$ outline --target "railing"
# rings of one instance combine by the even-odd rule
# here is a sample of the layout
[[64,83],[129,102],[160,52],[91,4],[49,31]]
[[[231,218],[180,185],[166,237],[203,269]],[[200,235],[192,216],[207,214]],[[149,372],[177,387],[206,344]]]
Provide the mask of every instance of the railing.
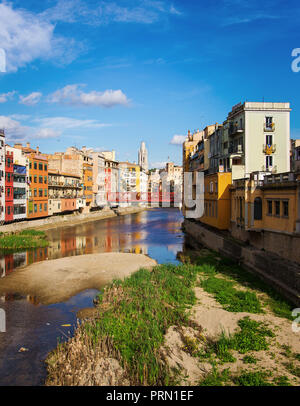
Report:
[[236,124],[232,124],[234,125],[230,125],[228,132],[230,136],[232,136],[236,134],[239,134],[244,132],[244,128]]
[[229,154],[235,153],[242,154],[243,154],[243,147],[242,145],[238,145],[236,146],[229,146],[228,150]]
[[268,124],[268,126],[265,122],[264,125],[264,131],[266,132],[270,132],[275,131],[275,123]]

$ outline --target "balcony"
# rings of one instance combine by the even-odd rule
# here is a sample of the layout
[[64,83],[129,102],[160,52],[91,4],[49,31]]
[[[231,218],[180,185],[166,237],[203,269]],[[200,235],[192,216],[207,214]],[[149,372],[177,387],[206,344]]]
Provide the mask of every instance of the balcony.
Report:
[[269,123],[271,124],[264,123],[264,132],[271,132],[275,131],[275,123]]
[[270,155],[276,152],[276,144],[272,145],[263,144],[263,153],[267,154],[265,155]]
[[229,126],[229,128],[228,132],[229,136],[233,136],[237,134],[240,134],[244,132],[244,129],[240,126],[237,124],[233,124]]
[[237,146],[232,145],[230,147],[229,145],[228,152],[230,154],[237,154],[242,155],[244,153],[243,148],[243,146],[241,145],[235,145]]

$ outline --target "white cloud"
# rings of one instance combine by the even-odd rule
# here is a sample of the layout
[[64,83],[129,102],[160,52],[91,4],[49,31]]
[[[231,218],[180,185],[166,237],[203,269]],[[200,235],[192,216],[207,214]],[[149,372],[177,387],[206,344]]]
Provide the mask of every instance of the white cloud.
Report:
[[61,135],[61,131],[57,131],[49,128],[42,128],[38,130],[37,131],[34,136],[34,138],[51,138],[58,137]]
[[26,126],[22,125],[19,121],[15,120],[10,117],[6,116],[0,116],[0,128],[5,130],[6,139],[8,142],[12,141],[16,142],[17,141],[23,141],[27,139],[36,138],[49,138],[58,137],[60,134],[60,132],[49,128]]
[[48,118],[41,118],[33,120],[34,122],[38,123],[44,127],[51,127],[56,129],[60,129],[83,128],[97,128],[108,127],[112,125],[110,124],[99,123],[97,120],[87,120],[89,119],[82,120],[73,118],[65,117],[52,117]]
[[141,0],[136,0],[133,7],[129,5],[125,6],[120,5],[120,1],[113,2],[111,1],[99,1],[97,6],[89,7],[83,0],[59,0],[55,6],[44,11],[41,15],[46,21],[53,22],[64,21],[62,22],[73,23],[79,22],[83,24],[95,25],[108,24],[111,22],[132,23],[152,24],[160,20],[164,16],[182,14],[173,5],[169,5],[167,1]]
[[6,54],[6,68],[7,72],[14,72],[35,60],[40,59],[47,60],[51,59],[60,62],[68,63],[75,58],[80,49],[80,46],[74,47],[74,42],[71,38],[67,40],[64,38],[54,34],[55,26],[54,24],[44,19],[41,15],[30,12],[23,9],[14,9],[11,3],[0,3],[0,45],[4,50]]
[[26,96],[21,96],[20,94],[19,103],[22,104],[29,106],[32,106],[38,103],[40,100],[42,96],[42,93],[38,92],[34,92]]
[[78,105],[91,106],[112,107],[118,105],[128,105],[129,101],[126,95],[120,90],[105,90],[104,92],[92,91],[88,93],[84,93],[81,89],[83,85],[77,84],[72,85],[68,85],[63,88],[58,90],[52,94],[48,96],[47,100],[51,103],[58,103]]
[[14,91],[10,92],[8,92],[6,93],[0,94],[0,103],[4,103],[13,98],[13,97],[16,92]]
[[174,135],[171,141],[170,140],[170,144],[175,145],[182,145],[185,140],[186,140],[186,136],[182,135]]

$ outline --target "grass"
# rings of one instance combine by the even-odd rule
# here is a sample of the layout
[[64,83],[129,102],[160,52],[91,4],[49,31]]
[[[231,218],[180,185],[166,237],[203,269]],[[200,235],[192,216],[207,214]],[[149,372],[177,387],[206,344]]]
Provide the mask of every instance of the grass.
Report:
[[[217,300],[229,311],[241,311],[236,309],[243,308],[242,298],[244,298],[252,308],[252,313],[260,313],[260,307],[269,307],[274,314],[281,317],[293,320],[291,313],[295,306],[274,289],[254,274],[240,266],[230,259],[219,254],[211,250],[206,249],[204,255],[199,255],[200,252],[190,251],[181,256],[182,261],[191,263],[200,266],[204,266],[203,274],[212,279],[206,283],[202,282],[204,286],[211,290]],[[234,287],[235,282],[247,288],[251,288],[263,293],[267,294],[268,298],[259,304],[254,297],[255,293],[251,292],[253,294],[234,293]],[[222,285],[214,280],[218,274],[225,276],[228,280],[232,282],[232,285],[226,284]],[[225,287],[226,292],[224,294],[218,293],[217,288]],[[249,312],[249,309],[245,311]]]
[[24,230],[18,233],[12,234],[0,234],[0,248],[4,250],[9,249],[9,250],[14,249],[25,249],[32,248],[47,247],[49,244],[47,240],[46,234],[42,231],[38,231],[32,229]]
[[[269,349],[269,338],[274,338],[274,333],[261,322],[256,322],[248,317],[238,320],[239,331],[232,335],[227,335],[223,332],[218,340],[214,342],[212,341],[207,343],[205,350],[202,349],[199,353],[194,352],[199,358],[201,360],[207,359],[212,360],[214,355],[219,359],[221,363],[232,363],[236,361],[236,359],[232,354],[233,350],[241,354],[245,354],[249,352],[267,350]],[[251,355],[248,355],[243,358],[243,363],[256,363],[256,359]]]
[[265,378],[270,377],[271,373],[259,371],[251,372],[246,371],[241,373],[241,374],[237,376],[232,378],[233,382],[238,386],[274,386]]
[[254,356],[250,355],[246,355],[243,359],[243,363],[248,364],[255,364],[257,363],[257,359]]
[[195,284],[198,271],[197,267],[186,265],[179,266],[167,265],[156,266],[152,272],[145,270],[140,270],[123,281],[114,281],[101,296],[100,312],[99,319],[94,323],[85,324],[85,328],[92,337],[95,343],[101,341],[102,337],[109,336],[113,338],[114,346],[120,353],[123,364],[127,366],[134,381],[140,384],[170,384],[170,378],[168,372],[160,361],[160,348],[163,342],[165,333],[170,326],[177,326],[188,325],[188,308],[195,304],[196,298],[192,288]]
[[[263,303],[250,288],[265,289],[256,278],[229,261],[222,258],[215,253],[207,252],[206,257],[186,258],[182,265],[160,265],[155,267],[152,272],[142,269],[121,281],[117,280],[106,287],[99,297],[98,316],[94,321],[86,321],[80,328],[84,333],[83,337],[87,336],[95,349],[105,347],[104,343],[109,342],[110,350],[120,362],[129,377],[131,385],[171,385],[175,383],[174,371],[169,369],[161,351],[166,333],[169,327],[191,326],[201,332],[201,326],[191,325],[189,310],[196,302],[194,287],[199,285],[199,276],[204,290],[214,295],[216,299],[227,311],[238,312],[263,313]],[[234,385],[253,386],[271,385],[266,379],[268,375],[266,372],[243,371],[239,376],[231,377],[228,371],[218,372],[215,366],[219,363],[236,362],[233,351],[244,355],[243,363],[255,364],[256,358],[250,352],[268,350],[273,333],[265,324],[246,317],[238,321],[239,330],[229,337],[224,334],[216,341],[197,339],[183,336],[183,350],[202,361],[203,360],[213,363],[213,370],[199,385],[223,385],[230,380]],[[274,294],[270,299],[280,315],[287,316],[288,304]],[[58,374],[54,366],[51,371],[54,382]],[[245,286],[245,291],[238,290],[236,284]],[[60,378],[67,374],[62,373],[64,367],[61,362]],[[294,363],[290,368],[297,372]],[[280,382],[285,382],[283,377]]]
[[284,364],[288,371],[293,375],[299,378],[300,378],[300,367],[295,365],[293,362],[289,362],[285,364]]
[[217,301],[223,306],[225,310],[232,312],[241,312],[258,313],[262,313],[261,305],[255,293],[248,291],[240,291],[234,288],[234,282],[218,278],[214,276],[211,276],[201,282],[201,286],[207,293],[212,293]]

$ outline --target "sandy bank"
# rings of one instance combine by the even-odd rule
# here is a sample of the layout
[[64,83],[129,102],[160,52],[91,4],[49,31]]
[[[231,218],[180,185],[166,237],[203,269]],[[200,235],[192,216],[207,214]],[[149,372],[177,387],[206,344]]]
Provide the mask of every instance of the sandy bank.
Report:
[[29,221],[23,221],[4,225],[0,227],[0,232],[8,233],[13,232],[21,231],[27,229],[36,229],[45,230],[60,227],[70,226],[103,219],[115,217],[119,215],[124,215],[138,213],[147,209],[139,207],[129,207],[127,208],[121,208],[114,211],[109,209],[105,209],[98,211],[87,213],[78,213],[78,212],[70,214],[55,216],[51,216],[46,218],[33,220]]
[[68,257],[36,263],[26,267],[18,269],[0,281],[0,295],[6,293],[18,293],[22,295],[34,295],[41,304],[51,304],[65,301],[76,294],[87,289],[101,289],[104,285],[117,278],[121,279],[142,268],[150,269],[156,265],[156,261],[142,254],[116,253],[101,253],[99,254],[93,254]]

